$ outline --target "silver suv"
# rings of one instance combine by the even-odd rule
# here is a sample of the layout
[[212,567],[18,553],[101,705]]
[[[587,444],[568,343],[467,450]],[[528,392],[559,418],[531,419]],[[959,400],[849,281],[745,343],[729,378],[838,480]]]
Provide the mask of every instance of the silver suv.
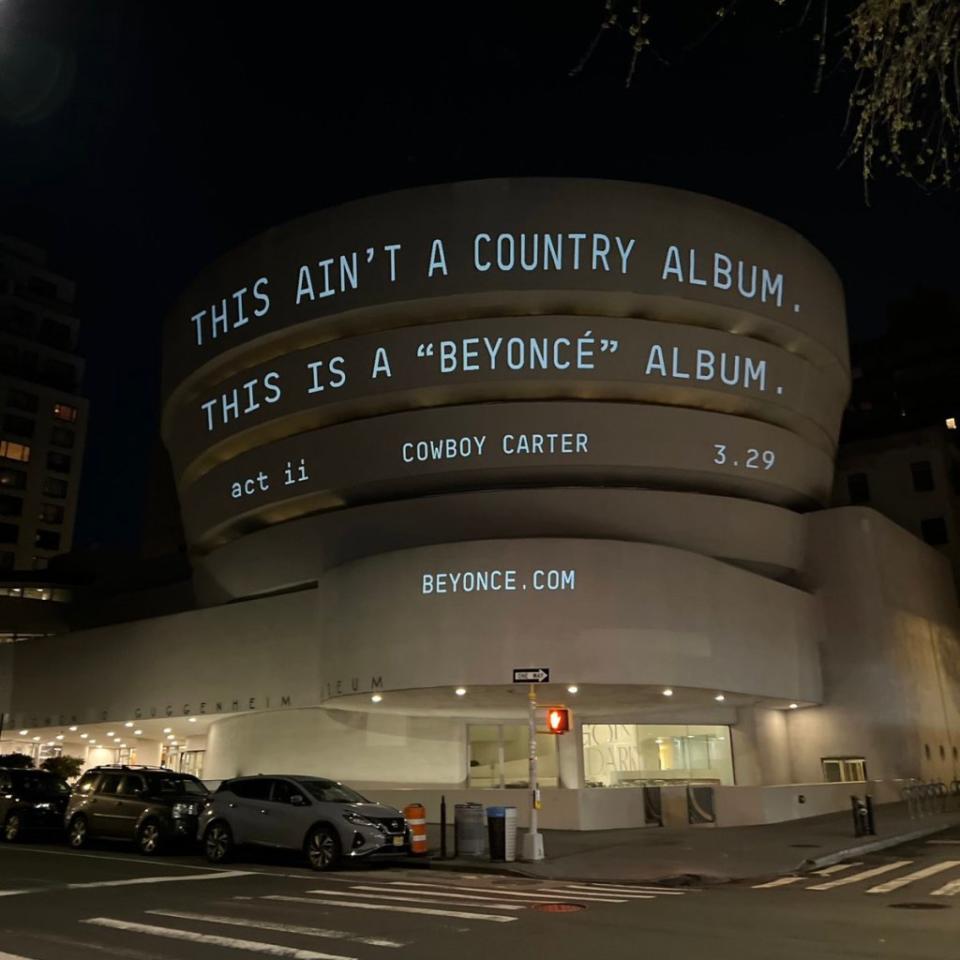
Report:
[[403,815],[393,807],[370,801],[341,783],[312,776],[276,776],[259,775],[223,781],[199,819],[198,833],[209,861],[218,865],[229,859],[237,846],[246,844],[303,851],[310,866],[318,871],[336,866],[344,858],[406,855],[409,851],[409,832]]

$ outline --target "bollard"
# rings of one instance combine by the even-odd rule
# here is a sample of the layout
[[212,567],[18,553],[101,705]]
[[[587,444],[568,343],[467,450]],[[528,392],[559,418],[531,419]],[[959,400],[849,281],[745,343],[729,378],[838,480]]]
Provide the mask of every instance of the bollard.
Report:
[[441,842],[441,859],[447,859],[447,813],[445,795],[441,795],[440,820]]
[[876,835],[875,820],[875,813],[872,795],[866,795],[865,799],[867,828],[867,832],[871,835]]
[[869,832],[868,825],[868,811],[867,806],[857,795],[851,795],[851,803],[854,825],[854,837],[860,837],[865,835]]

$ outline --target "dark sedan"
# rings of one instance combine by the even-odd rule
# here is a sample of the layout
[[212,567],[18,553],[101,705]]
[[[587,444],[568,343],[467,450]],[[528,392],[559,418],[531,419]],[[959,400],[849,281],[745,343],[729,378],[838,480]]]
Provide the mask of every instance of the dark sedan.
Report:
[[64,780],[46,771],[14,768],[0,768],[0,822],[3,839],[12,843],[26,834],[36,832],[62,832],[64,814],[70,794],[70,789]]

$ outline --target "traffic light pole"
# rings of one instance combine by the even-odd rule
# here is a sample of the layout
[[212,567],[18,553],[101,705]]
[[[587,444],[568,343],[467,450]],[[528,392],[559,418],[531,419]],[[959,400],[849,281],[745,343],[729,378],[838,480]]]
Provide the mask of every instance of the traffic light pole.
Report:
[[530,683],[528,693],[529,719],[529,782],[531,794],[531,802],[529,828],[523,839],[523,859],[527,861],[538,861],[544,859],[543,839],[538,829],[538,814],[540,807],[540,794],[538,782],[537,744],[536,733],[536,713],[537,707],[536,684]]

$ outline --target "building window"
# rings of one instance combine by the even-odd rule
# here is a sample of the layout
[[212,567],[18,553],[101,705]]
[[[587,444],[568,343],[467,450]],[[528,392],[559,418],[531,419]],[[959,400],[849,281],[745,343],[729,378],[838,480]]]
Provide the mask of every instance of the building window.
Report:
[[65,473],[70,472],[71,458],[69,455],[54,451],[48,451],[47,456],[47,468],[58,472]]
[[49,558],[35,556],[32,560],[34,570],[46,570],[49,565]]
[[0,494],[0,516],[22,516],[23,502],[21,497],[5,494]]
[[870,499],[869,484],[867,473],[855,473],[847,475],[847,481],[849,500],[850,504],[859,504],[868,503]]
[[[529,783],[529,727],[524,724],[487,724],[468,726],[469,754],[468,786],[483,788],[526,787]],[[557,753],[557,736],[552,734],[537,734],[538,762],[540,766],[538,776],[539,782],[545,786],[559,786],[559,771]]]
[[730,785],[734,783],[733,765],[729,727],[718,725],[584,723],[582,729],[582,744],[585,780],[588,787],[611,787],[695,781]]
[[[54,523],[58,524],[63,523],[64,517],[64,509],[61,505],[46,503],[42,503],[38,516],[39,520],[46,523]],[[2,502],[3,497],[0,497],[0,502]]]
[[840,757],[838,758],[822,758],[821,763],[824,780],[831,783],[840,782],[852,782],[863,781],[867,780],[865,759],[861,757]]
[[39,398],[35,395],[19,389],[11,388],[7,394],[7,406],[35,414],[39,408]]
[[914,490],[918,492],[926,492],[934,490],[935,487],[932,469],[929,461],[918,461],[910,464]]
[[78,416],[78,412],[77,408],[66,404],[59,403],[53,405],[53,416],[57,419],[71,423],[76,422]]
[[931,545],[942,545],[949,542],[946,524],[944,518],[940,517],[936,517],[921,520],[921,533],[925,542]]
[[19,528],[17,524],[4,523],[0,523],[0,543],[7,544],[16,544],[18,539]]
[[35,428],[35,421],[29,418],[13,414],[6,414],[3,418],[3,432],[10,433],[25,437],[33,437]]
[[61,538],[60,532],[56,531],[41,529],[37,529],[35,536],[35,547],[46,550],[58,550],[60,546]]
[[67,495],[68,485],[66,481],[55,477],[45,477],[42,486],[42,491],[44,495],[64,499]]
[[31,450],[30,446],[12,441],[0,440],[0,457],[21,462],[29,462]]
[[27,475],[24,471],[10,468],[4,468],[0,467],[0,488],[15,490],[22,490],[26,488]]
[[61,447],[68,448],[72,448],[74,444],[74,440],[75,436],[74,431],[68,428],[54,426],[50,432],[50,440],[51,444]]
[[0,551],[0,569],[9,570],[13,570],[15,563],[15,553],[8,551]]

